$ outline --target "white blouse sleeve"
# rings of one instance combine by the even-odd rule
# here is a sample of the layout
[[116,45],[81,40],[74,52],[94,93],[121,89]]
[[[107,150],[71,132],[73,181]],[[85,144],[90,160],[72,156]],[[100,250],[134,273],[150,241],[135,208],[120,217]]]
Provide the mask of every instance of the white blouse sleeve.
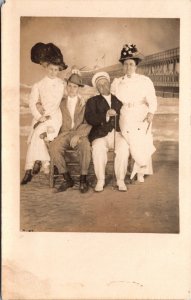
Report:
[[31,91],[29,98],[29,106],[32,114],[34,118],[38,121],[41,117],[42,116],[39,112],[36,107],[36,104],[39,100],[39,92],[38,85],[36,84],[34,84]]
[[117,78],[114,78],[113,82],[112,82],[110,90],[111,94],[112,94],[116,96],[117,88]]
[[146,100],[149,106],[149,112],[153,114],[154,114],[157,108],[157,99],[154,86],[152,80],[151,82],[150,78],[147,78],[147,82],[146,95]]

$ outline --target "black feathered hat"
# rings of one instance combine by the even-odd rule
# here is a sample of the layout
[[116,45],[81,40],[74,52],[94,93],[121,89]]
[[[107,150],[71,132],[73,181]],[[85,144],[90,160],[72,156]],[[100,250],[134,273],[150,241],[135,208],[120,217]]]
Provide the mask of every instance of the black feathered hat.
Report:
[[67,68],[68,66],[64,63],[63,56],[59,48],[52,43],[45,44],[40,42],[39,42],[32,47],[31,52],[31,58],[32,62],[43,65],[44,66],[47,64],[53,64],[59,66],[60,70],[63,70]]
[[125,44],[122,49],[121,52],[121,56],[119,60],[122,64],[125,60],[129,59],[133,59],[135,60],[137,64],[142,61],[142,59],[145,57],[137,50],[136,45],[130,44]]

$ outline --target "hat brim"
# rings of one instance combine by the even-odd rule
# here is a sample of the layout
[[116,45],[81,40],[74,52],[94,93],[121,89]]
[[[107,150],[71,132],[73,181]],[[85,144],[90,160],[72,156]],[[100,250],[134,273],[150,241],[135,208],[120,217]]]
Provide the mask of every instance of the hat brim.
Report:
[[96,88],[97,88],[96,85],[97,82],[101,79],[105,79],[109,81],[110,83],[110,78],[108,73],[104,72],[99,72],[95,74],[94,75],[92,79],[92,86]]
[[144,58],[136,57],[127,57],[125,58],[120,58],[119,61],[120,62],[122,63],[123,62],[126,60],[130,60],[131,59],[139,62],[137,63],[140,63],[143,59]]
[[47,61],[41,61],[38,63],[44,67],[47,67],[47,65],[51,64],[59,67],[59,70],[62,71],[68,68],[68,65],[62,64],[57,64],[51,61],[45,60]]
[[67,80],[67,83],[70,82],[79,86],[80,87],[84,87],[84,85],[71,80]]
[[59,67],[61,71],[67,69],[68,67],[68,65],[62,64],[64,65],[59,65]]

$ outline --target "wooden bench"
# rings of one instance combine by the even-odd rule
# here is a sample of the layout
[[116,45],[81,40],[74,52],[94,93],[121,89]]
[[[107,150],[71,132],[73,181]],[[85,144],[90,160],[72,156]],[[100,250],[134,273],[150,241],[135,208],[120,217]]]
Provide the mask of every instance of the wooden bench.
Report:
[[[80,175],[80,168],[78,155],[76,150],[71,149],[69,149],[65,151],[65,158],[67,165],[69,171],[72,177],[79,177]],[[108,160],[106,168],[106,178],[111,177],[113,176],[114,172],[114,163],[113,165],[114,157],[114,152],[111,148],[108,152]],[[55,184],[56,179],[61,176],[63,175],[59,174],[55,174],[55,167],[53,162],[51,159],[50,165],[50,169],[49,182],[50,188],[53,188]],[[90,178],[95,181],[96,180],[93,163],[92,158],[91,160],[88,173],[88,177],[92,177]],[[127,175],[131,174],[132,166],[133,162],[131,158],[129,158],[129,166],[127,171]]]
[[[69,149],[65,151],[65,158],[67,165],[69,171],[72,177],[79,177],[80,175],[80,168],[78,155],[77,151],[76,151],[72,149]],[[51,159],[50,165],[50,169],[49,184],[51,188],[53,188],[55,184],[55,180],[60,176],[63,176],[60,174],[55,174],[55,167],[53,162]],[[113,150],[109,150],[108,153],[108,161],[106,170],[106,174],[110,173],[109,174],[111,175],[113,171],[113,157],[114,153]],[[92,159],[91,159],[89,168],[88,173],[88,177],[93,177],[94,179],[95,175],[94,168]]]

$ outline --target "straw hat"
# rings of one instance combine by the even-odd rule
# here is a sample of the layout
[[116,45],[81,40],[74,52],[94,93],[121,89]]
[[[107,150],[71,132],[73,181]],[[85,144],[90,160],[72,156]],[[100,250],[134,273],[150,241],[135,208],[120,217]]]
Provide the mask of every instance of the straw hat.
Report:
[[75,84],[81,87],[84,87],[84,85],[83,85],[81,76],[77,74],[73,74],[68,78],[67,82],[70,82]]

